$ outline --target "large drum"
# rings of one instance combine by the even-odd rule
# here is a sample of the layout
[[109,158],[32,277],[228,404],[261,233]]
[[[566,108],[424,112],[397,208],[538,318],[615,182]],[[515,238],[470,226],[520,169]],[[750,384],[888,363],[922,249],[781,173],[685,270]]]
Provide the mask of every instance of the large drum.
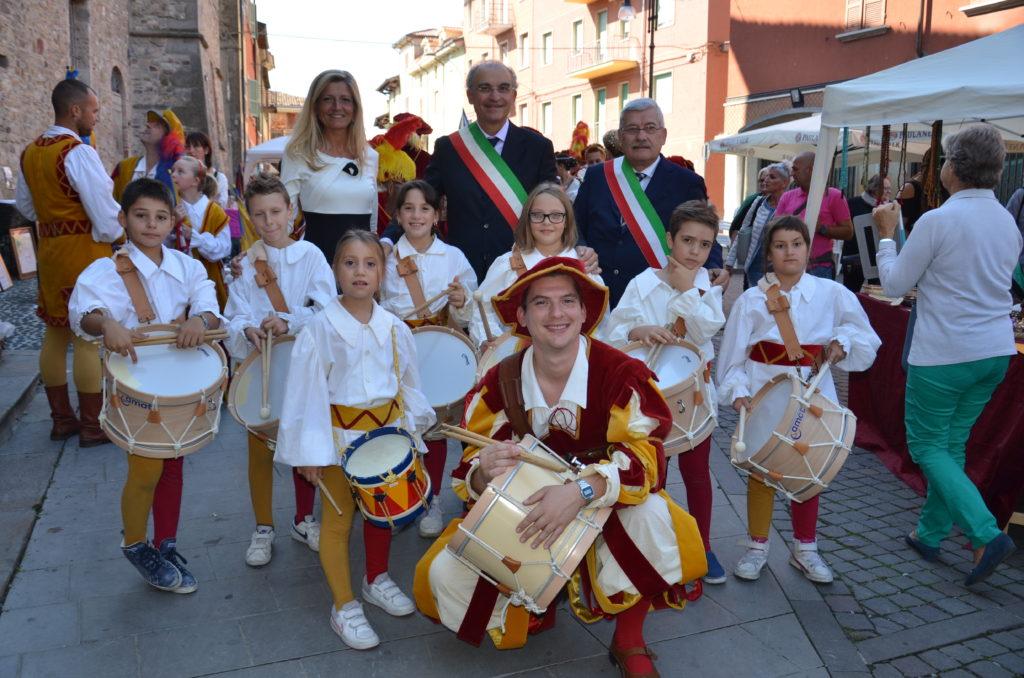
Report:
[[349,482],[357,505],[367,521],[379,527],[392,528],[410,523],[429,507],[432,496],[430,479],[423,466],[421,457],[416,450],[414,441],[405,430],[394,427],[383,427],[364,434],[354,441],[341,455],[341,466]]
[[[672,455],[691,450],[709,437],[717,425],[710,389],[710,373],[701,349],[688,341],[677,339],[674,343],[651,347],[644,346],[640,341],[623,346],[623,352],[646,363],[658,378],[658,385],[672,413],[673,419],[673,429],[663,442],[666,455]],[[647,360],[654,354],[653,360]]]
[[272,449],[276,441],[280,415],[283,407],[285,383],[290,365],[291,354],[295,339],[294,334],[273,338],[268,382],[269,386],[269,416],[264,418],[261,413],[263,396],[262,354],[254,350],[235,370],[227,395],[229,411],[234,419],[249,431],[268,444]]
[[423,326],[411,330],[416,344],[417,360],[422,390],[428,402],[435,410],[437,422],[458,425],[462,420],[466,394],[473,388],[477,366],[477,356],[469,339],[461,332],[442,326]]
[[850,410],[835,403],[816,390],[808,399],[804,399],[807,384],[794,374],[784,374],[775,377],[762,387],[754,397],[746,420],[744,436],[745,452],[737,453],[736,446],[738,431],[732,437],[731,460],[734,465],[784,493],[792,500],[802,502],[812,498],[822,491],[841,469],[852,447],[856,428],[856,417]]
[[545,610],[565,584],[599,534],[611,511],[610,507],[582,509],[549,549],[532,548],[532,540],[521,542],[515,528],[532,508],[522,504],[528,497],[544,486],[563,484],[578,477],[576,470],[532,436],[527,435],[519,444],[529,452],[560,464],[565,469],[557,472],[529,463],[521,462],[511,470],[493,479],[453,535],[446,547],[454,556],[478,574],[495,585],[501,593],[511,598],[513,604],[524,606],[529,611],[539,615]]
[[[175,458],[195,452],[213,440],[219,428],[220,410],[227,374],[226,356],[218,344],[212,342],[181,350],[172,344],[136,346],[137,363],[117,353],[107,352],[102,360],[104,402],[100,415],[100,426],[112,442],[130,453],[153,458]],[[163,334],[177,335],[178,328],[172,325],[151,325],[137,329],[151,337]]]
[[479,382],[488,371],[506,357],[510,356],[516,352],[519,345],[520,339],[514,335],[509,331],[499,337],[495,338],[493,347],[486,350],[481,354],[478,368],[476,374],[476,382]]

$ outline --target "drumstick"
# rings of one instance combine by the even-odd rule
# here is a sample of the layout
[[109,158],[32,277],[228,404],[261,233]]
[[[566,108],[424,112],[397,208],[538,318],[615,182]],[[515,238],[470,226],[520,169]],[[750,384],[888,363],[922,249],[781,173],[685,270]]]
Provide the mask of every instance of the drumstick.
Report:
[[[442,434],[457,440],[482,447],[488,445],[511,441],[499,441],[458,427],[442,424],[440,429]],[[518,455],[518,460],[557,472],[562,472],[566,470],[565,466],[549,459],[521,450]]]
[[270,358],[272,347],[272,332],[267,331],[263,343],[263,349],[261,353],[262,381],[262,398],[261,407],[259,413],[260,417],[265,420],[270,418],[269,393],[270,371]]
[[344,515],[342,509],[338,505],[333,497],[330,492],[323,483],[321,479],[317,479],[317,484],[323,496],[327,498],[329,502],[340,516]]
[[737,440],[734,446],[736,452],[743,454],[746,450],[746,444],[744,440],[745,436],[745,429],[747,408],[745,406],[741,406],[739,414],[739,421],[736,433]]
[[[169,344],[177,342],[177,334],[164,334],[162,335],[153,336],[137,341],[133,342],[133,346],[147,346]],[[213,330],[205,333],[203,341],[206,342],[228,339],[228,333],[224,330]],[[91,343],[99,346],[103,345],[103,338],[91,340]]]
[[477,303],[483,323],[486,336],[488,341],[493,341],[494,337],[490,328],[487,314],[484,306],[483,295],[480,290],[476,290],[473,294],[473,297]]
[[665,345],[657,341],[650,349],[646,358],[645,362],[649,368],[653,369],[654,364],[656,363],[664,346]]
[[826,360],[819,368],[817,373],[809,385],[802,398],[806,402],[808,402],[818,387],[831,365],[831,361]]
[[403,316],[401,320],[405,320],[429,308],[431,304],[449,293],[447,288],[433,297]]

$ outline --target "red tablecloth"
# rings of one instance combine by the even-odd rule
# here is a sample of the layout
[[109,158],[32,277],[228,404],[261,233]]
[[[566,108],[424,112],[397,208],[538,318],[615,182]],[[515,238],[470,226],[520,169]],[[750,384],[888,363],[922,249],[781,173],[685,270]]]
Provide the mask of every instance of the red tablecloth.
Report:
[[[900,364],[910,309],[894,306],[862,294],[857,295],[882,343],[877,358],[869,371],[849,374],[849,407],[858,417],[855,445],[876,453],[886,466],[919,494],[924,495],[927,480],[909,456],[904,425],[905,376]],[[980,489],[987,504],[1001,526],[1005,525],[1014,511],[1024,486],[1024,356],[1016,355],[1011,360],[1006,376],[973,428],[966,450],[966,472]]]

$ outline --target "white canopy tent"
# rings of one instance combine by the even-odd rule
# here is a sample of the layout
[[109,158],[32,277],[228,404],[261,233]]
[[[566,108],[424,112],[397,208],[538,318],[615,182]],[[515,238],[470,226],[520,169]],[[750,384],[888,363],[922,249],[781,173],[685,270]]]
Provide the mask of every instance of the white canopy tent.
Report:
[[1024,24],[932,55],[863,77],[826,87],[821,118],[821,127],[805,220],[810,224],[816,223],[831,164],[832,154],[844,126],[861,128],[887,124],[918,123],[927,125],[942,119],[944,134],[970,123],[984,120],[993,123],[1002,131],[1004,138],[1018,142],[1024,141],[1024,48]]
[[283,158],[285,147],[290,139],[290,136],[281,136],[252,147],[247,150],[245,154],[245,165],[243,177],[247,180],[251,176],[256,166],[262,162],[278,162]]

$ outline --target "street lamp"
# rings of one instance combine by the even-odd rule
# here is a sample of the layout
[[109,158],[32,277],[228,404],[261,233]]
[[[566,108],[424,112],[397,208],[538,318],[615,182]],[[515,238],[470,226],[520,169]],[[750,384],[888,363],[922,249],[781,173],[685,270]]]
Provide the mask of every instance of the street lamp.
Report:
[[[654,76],[655,32],[658,26],[658,0],[646,0],[648,4],[647,29],[649,37],[649,68],[647,90],[648,96],[654,96]],[[636,11],[633,5],[633,0],[623,0],[623,4],[619,8],[617,17],[621,21],[630,21],[636,17]],[[644,7],[645,0],[640,0],[641,11]]]
[[624,0],[618,11],[618,19],[621,21],[632,21],[636,16],[636,12],[632,5],[632,0]]

